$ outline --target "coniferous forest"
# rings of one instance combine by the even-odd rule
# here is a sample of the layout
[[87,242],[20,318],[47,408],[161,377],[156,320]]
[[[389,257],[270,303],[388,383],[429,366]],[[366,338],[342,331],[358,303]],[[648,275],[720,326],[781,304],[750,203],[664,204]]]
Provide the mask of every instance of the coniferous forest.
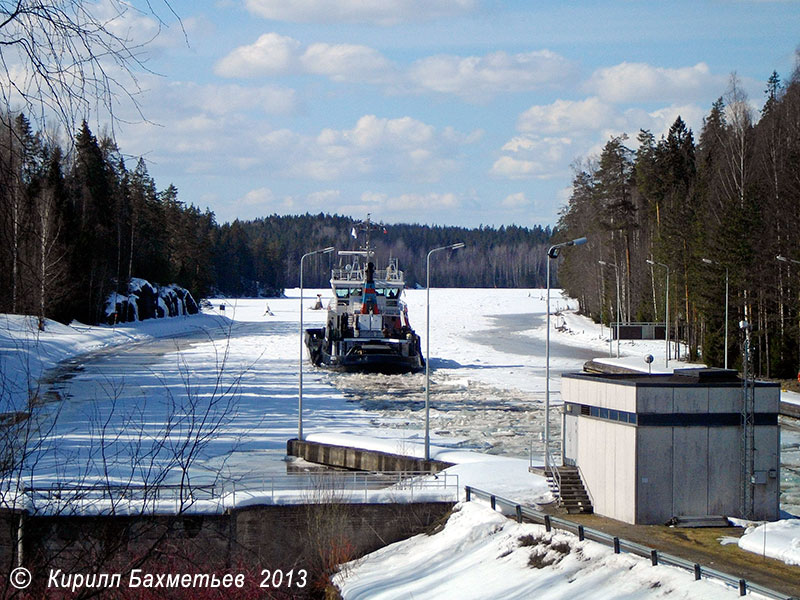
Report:
[[[112,292],[125,293],[132,277],[160,284],[178,283],[199,299],[214,293],[230,296],[271,296],[299,284],[299,261],[304,253],[328,246],[353,250],[357,244],[350,234],[355,222],[352,218],[332,215],[268,216],[258,220],[218,224],[213,213],[183,201],[172,184],[160,191],[141,158],[130,168],[116,144],[109,137],[96,137],[84,121],[68,149],[53,143],[32,128],[25,115],[14,115],[0,130],[0,312],[30,314],[64,321],[103,322],[105,301]],[[468,247],[450,257],[438,257],[433,280],[437,286],[494,287],[534,287],[544,285],[544,258],[551,233],[549,228],[500,227],[474,229],[412,225],[385,225],[371,237],[380,257],[398,257],[409,285],[425,284],[425,258],[429,249],[462,240]],[[305,262],[304,286],[327,287],[335,254],[314,257]]]
[[728,345],[729,367],[741,367],[745,337],[742,321],[749,323],[752,367],[759,376],[796,377],[800,337],[800,67],[786,83],[775,73],[768,79],[758,111],[733,76],[726,94],[712,104],[699,132],[692,132],[680,117],[659,140],[650,131],[640,131],[635,142],[623,136],[610,139],[599,156],[576,167],[570,201],[560,217],[558,242],[587,235],[589,244],[564,251],[559,281],[569,294],[579,299],[583,312],[607,323],[615,319],[617,278],[619,278],[621,322],[663,321],[665,317],[667,268],[669,273],[669,308],[672,331],[687,343],[689,356],[715,366],[724,366],[726,278],[729,291]]

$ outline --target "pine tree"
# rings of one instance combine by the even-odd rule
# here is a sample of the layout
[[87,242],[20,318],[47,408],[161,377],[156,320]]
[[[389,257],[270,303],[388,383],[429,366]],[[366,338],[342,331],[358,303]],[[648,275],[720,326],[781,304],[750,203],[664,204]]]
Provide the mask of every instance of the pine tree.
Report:
[[69,224],[70,230],[76,232],[76,242],[81,251],[73,253],[71,269],[74,279],[74,287],[72,291],[73,311],[81,320],[92,323],[101,321],[101,308],[107,294],[113,287],[114,268],[109,256],[115,257],[116,243],[111,174],[97,140],[84,120],[75,139],[75,150],[76,156],[70,179],[73,208],[72,213],[73,223]]
[[602,204],[602,225],[611,235],[610,249],[612,262],[618,266],[621,283],[621,304],[623,308],[622,320],[629,321],[632,315],[632,249],[633,233],[637,226],[637,217],[633,194],[634,181],[633,162],[633,152],[622,143],[628,138],[624,135],[610,139],[605,146],[600,156],[598,169],[595,174],[594,190]]

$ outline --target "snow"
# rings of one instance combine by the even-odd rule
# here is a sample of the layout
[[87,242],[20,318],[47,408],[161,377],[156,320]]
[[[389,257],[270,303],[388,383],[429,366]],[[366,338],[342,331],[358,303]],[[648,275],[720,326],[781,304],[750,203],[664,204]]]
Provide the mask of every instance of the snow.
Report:
[[[457,473],[412,476],[406,472],[394,475],[347,472],[324,472],[312,471],[281,475],[267,475],[256,481],[219,483],[213,490],[208,486],[193,487],[191,500],[181,499],[178,489],[165,487],[137,495],[137,489],[123,488],[120,494],[101,488],[88,492],[84,489],[59,488],[57,495],[40,492],[29,497],[26,508],[39,514],[84,515],[114,514],[119,515],[160,514],[221,514],[230,509],[256,505],[291,505],[333,501],[343,503],[376,503],[455,502],[462,492]],[[286,462],[303,463],[302,459],[292,458]]]
[[754,553],[780,560],[790,565],[800,565],[800,519],[785,519],[775,522],[752,525],[747,528],[745,533],[738,541],[739,547]]
[[49,319],[45,321],[45,331],[39,331],[37,318],[31,316],[0,314],[0,357],[2,361],[2,410],[12,407],[19,409],[26,407],[29,391],[38,389],[38,382],[46,370],[54,368],[61,361],[93,351],[159,337],[178,336],[222,326],[220,318],[213,315],[201,315],[189,320],[183,317],[152,320],[138,323],[113,326],[87,326],[75,321],[68,326]]
[[[443,471],[458,476],[462,500],[464,496],[464,486],[470,486],[489,491],[499,496],[513,499],[518,502],[534,505],[546,504],[553,500],[545,479],[529,472],[529,461],[517,458],[491,455],[430,445],[430,458],[456,465]],[[372,436],[318,433],[305,436],[308,441],[320,443],[358,448],[421,458],[425,455],[423,444],[406,441],[399,441],[395,438],[380,438]]]
[[[191,510],[222,510],[235,504],[297,502],[298,493],[287,490],[267,494],[259,479],[286,472],[285,442],[297,434],[297,380],[300,351],[298,290],[287,290],[286,298],[263,300],[217,300],[201,314],[110,326],[63,325],[48,320],[44,333],[38,331],[36,318],[0,314],[0,359],[2,363],[2,412],[27,409],[28,392],[58,393],[60,401],[45,403],[57,425],[31,480],[35,484],[96,481],[99,471],[111,482],[135,481],[139,474],[130,463],[129,448],[179,435],[179,426],[167,435],[159,423],[187,408],[180,400],[188,393],[197,410],[222,399],[231,410],[214,415],[217,425],[189,470],[195,483],[237,484],[235,499],[229,488],[213,501],[199,500]],[[456,464],[447,471],[459,476],[459,486],[470,485],[525,503],[542,503],[551,499],[543,479],[528,472],[529,463],[541,463],[545,374],[545,291],[539,290],[430,289],[431,456]],[[397,575],[385,597],[398,597],[401,581],[417,597],[448,597],[443,586],[451,579],[458,597],[551,597],[576,596],[645,598],[672,590],[682,598],[685,581],[698,586],[682,573],[675,576],[630,557],[607,556],[603,548],[569,542],[575,550],[557,565],[536,570],[526,566],[530,551],[517,548],[515,540],[536,526],[511,523],[471,503],[461,507],[460,517],[441,534],[382,551],[366,559],[363,574],[354,566],[347,571],[358,574],[357,598],[382,590],[369,568]],[[418,456],[424,455],[424,373],[407,376],[337,375],[313,368],[305,361],[303,428],[308,439]],[[573,312],[575,304],[555,291],[551,297],[551,405],[560,405],[560,372],[580,370],[587,359],[599,359],[647,371],[644,356],[653,354],[652,372],[664,370],[664,340],[620,342],[621,359],[616,359],[616,341],[609,351],[608,330]],[[800,462],[800,432],[785,427],[782,433],[783,460],[795,469],[781,473],[785,488],[783,509],[799,513],[798,475]],[[776,524],[767,536],[770,555],[796,561],[798,532],[787,519]],[[426,349],[426,290],[407,290],[408,314]],[[324,323],[325,312],[309,310],[318,292],[326,304],[329,290],[304,290],[304,325]],[[465,562],[419,571],[420,585],[404,552],[427,557],[432,566],[447,555]],[[112,469],[100,469],[96,448],[100,433],[111,451]],[[368,499],[402,498],[400,490],[369,491]],[[451,543],[465,551],[434,555],[434,545]],[[174,466],[174,457],[154,454],[156,468]],[[758,530],[747,534],[758,551],[764,551]],[[551,414],[552,436],[558,440],[559,418]],[[99,501],[82,509],[104,511],[109,506]],[[712,584],[707,598],[728,592]],[[688,365],[671,359],[669,370]],[[573,576],[578,586],[564,587]],[[118,512],[137,510],[116,505]],[[626,572],[643,574],[626,580]],[[656,592],[647,587],[660,581]]]
[[800,393],[795,392],[786,390],[782,390],[781,395],[781,401],[787,403],[796,405],[800,405]]
[[671,567],[652,566],[649,560],[625,554],[615,555],[611,549],[565,532],[546,533],[544,526],[517,523],[476,502],[459,504],[443,530],[433,535],[420,535],[388,546],[352,563],[345,564],[333,578],[345,600],[392,600],[399,598],[458,600],[501,598],[505,600],[536,598],[540,600],[570,598],[622,598],[633,600],[657,597],[684,598],[737,598],[739,591],[708,580],[695,581],[690,574]]

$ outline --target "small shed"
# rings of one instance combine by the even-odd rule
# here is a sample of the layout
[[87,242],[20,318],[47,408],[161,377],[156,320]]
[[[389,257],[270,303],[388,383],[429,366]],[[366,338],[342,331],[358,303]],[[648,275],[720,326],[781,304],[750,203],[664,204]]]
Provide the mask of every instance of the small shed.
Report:
[[719,369],[680,369],[671,374],[620,374],[568,373],[563,375],[561,392],[564,403],[563,449],[565,465],[578,466],[596,513],[633,524],[662,524],[677,516],[742,516],[762,520],[776,520],[779,515],[779,476],[780,454],[778,417],[781,387],[775,383],[749,381],[750,400],[746,404],[743,383],[735,371]]

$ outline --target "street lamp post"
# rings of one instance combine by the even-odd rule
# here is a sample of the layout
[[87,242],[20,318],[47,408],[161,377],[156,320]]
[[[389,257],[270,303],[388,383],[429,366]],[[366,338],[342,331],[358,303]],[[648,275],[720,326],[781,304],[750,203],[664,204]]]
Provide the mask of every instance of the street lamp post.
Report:
[[304,254],[301,258],[300,263],[300,273],[299,277],[300,289],[300,344],[299,367],[299,381],[298,404],[298,440],[303,440],[303,424],[302,420],[303,412],[303,359],[304,341],[303,312],[303,267],[305,258],[317,254],[326,254],[332,252],[335,248],[331,246]]
[[782,262],[789,262],[800,265],[800,261],[788,258],[784,256],[780,255],[776,256],[776,259]]
[[425,461],[430,460],[430,421],[429,417],[430,409],[430,260],[433,253],[443,250],[454,250],[466,247],[464,243],[459,242],[445,246],[432,249],[428,252],[426,260],[426,360],[425,405],[425,424],[424,445]]
[[[729,273],[727,265],[725,268],[725,315],[724,322],[725,320],[724,331],[724,368],[728,369],[728,326],[729,304]],[[702,262],[710,265],[714,264],[718,265],[721,263],[705,258],[701,258]]]
[[669,268],[666,264],[660,263],[647,259],[646,262],[651,265],[660,266],[666,268],[666,281],[665,304],[665,367],[669,368]]
[[[601,296],[601,338],[603,335],[603,327],[605,315],[605,303],[606,299],[605,284],[605,279],[603,275],[603,269],[601,264],[600,269],[601,289],[602,287]],[[609,325],[609,357],[613,357],[613,340],[611,332],[611,328]]]
[[551,278],[550,264],[552,259],[556,259],[559,255],[561,248],[568,246],[579,245],[584,245],[587,241],[586,237],[579,238],[551,246],[548,250],[547,254],[548,256],[546,266],[546,286],[547,290],[546,297],[546,378],[545,401],[545,425],[544,429],[545,443],[544,464],[546,473],[550,465],[549,447],[550,445],[550,338],[550,300]]
[[609,263],[602,260],[597,260],[600,265],[614,268],[616,277],[616,328],[617,350],[617,358],[620,358],[620,335],[619,328],[621,316],[620,311],[620,288],[619,271],[618,266],[614,263]]

